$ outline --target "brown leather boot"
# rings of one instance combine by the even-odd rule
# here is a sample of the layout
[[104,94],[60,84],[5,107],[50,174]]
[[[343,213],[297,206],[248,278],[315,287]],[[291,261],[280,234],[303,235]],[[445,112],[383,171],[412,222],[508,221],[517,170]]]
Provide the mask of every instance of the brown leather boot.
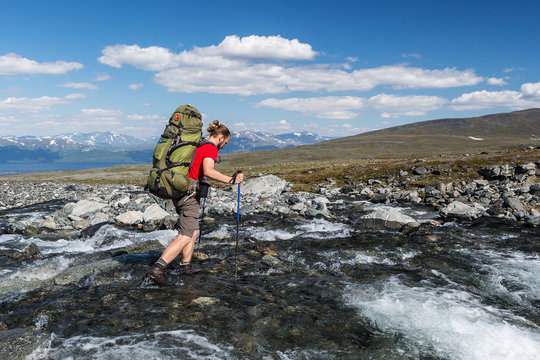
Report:
[[167,267],[157,262],[148,270],[145,279],[149,279],[148,278],[152,280],[156,283],[160,285],[167,285],[166,281],[164,277],[166,273],[167,269]]

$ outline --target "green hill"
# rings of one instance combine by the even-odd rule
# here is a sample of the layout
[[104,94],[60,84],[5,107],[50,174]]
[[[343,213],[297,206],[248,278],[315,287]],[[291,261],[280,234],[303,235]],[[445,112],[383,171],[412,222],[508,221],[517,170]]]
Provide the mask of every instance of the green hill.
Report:
[[227,166],[242,165],[246,164],[257,165],[304,161],[321,161],[344,160],[379,158],[400,158],[441,154],[455,154],[500,149],[515,145],[524,144],[538,145],[540,136],[540,109],[529,109],[508,113],[494,114],[471,118],[455,118],[434,120],[414,123],[327,141],[311,145],[300,146],[295,148],[231,154],[223,157]]

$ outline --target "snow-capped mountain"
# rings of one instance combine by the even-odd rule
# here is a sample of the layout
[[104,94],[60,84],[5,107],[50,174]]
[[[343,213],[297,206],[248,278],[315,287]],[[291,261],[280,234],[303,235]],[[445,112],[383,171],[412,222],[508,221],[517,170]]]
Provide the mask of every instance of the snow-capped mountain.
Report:
[[[111,132],[92,132],[88,133],[63,134],[55,136],[0,136],[0,162],[23,161],[33,161],[48,162],[65,161],[76,162],[81,161],[104,162],[150,162],[157,139],[155,138],[144,140],[127,135],[123,135]],[[233,133],[233,137],[222,153],[230,153],[240,151],[249,151],[282,148],[315,143],[328,139],[309,132],[303,132],[275,135],[259,131],[246,130]]]
[[223,151],[224,153],[228,153],[240,151],[249,151],[271,149],[290,147],[311,144],[330,139],[310,132],[299,132],[274,135],[260,131],[248,130],[233,133],[232,139]]
[[56,137],[73,141],[77,143],[92,146],[98,146],[119,148],[134,147],[149,145],[149,142],[132,136],[119,134],[112,132],[93,132],[89,133],[61,134]]

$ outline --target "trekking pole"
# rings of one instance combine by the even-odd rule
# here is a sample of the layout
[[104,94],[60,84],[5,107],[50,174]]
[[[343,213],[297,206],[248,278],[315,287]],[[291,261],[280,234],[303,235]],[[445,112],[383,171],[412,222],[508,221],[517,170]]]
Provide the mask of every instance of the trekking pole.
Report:
[[[197,241],[197,248],[200,244],[200,240],[201,241],[203,227],[204,223],[205,215],[205,208],[207,197],[208,196],[205,196],[203,201],[203,205],[201,219],[199,226],[199,235]],[[206,178],[207,180],[208,182],[208,178]]]
[[[239,230],[240,210],[240,194],[241,186],[239,182],[238,187],[237,208],[237,219],[236,234],[235,255],[235,281],[237,278],[237,268],[238,246]],[[231,182],[234,184],[236,180],[237,175],[241,173],[243,171],[239,170],[233,174]]]

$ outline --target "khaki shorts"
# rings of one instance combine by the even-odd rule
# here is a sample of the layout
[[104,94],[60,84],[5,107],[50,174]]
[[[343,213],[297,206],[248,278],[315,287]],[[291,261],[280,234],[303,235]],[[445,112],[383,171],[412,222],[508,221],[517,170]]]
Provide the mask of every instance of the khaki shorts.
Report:
[[199,200],[193,197],[186,198],[188,199],[183,198],[178,200],[174,200],[175,209],[179,216],[180,223],[179,230],[179,234],[191,237],[195,231],[199,229],[199,213],[200,205]]

